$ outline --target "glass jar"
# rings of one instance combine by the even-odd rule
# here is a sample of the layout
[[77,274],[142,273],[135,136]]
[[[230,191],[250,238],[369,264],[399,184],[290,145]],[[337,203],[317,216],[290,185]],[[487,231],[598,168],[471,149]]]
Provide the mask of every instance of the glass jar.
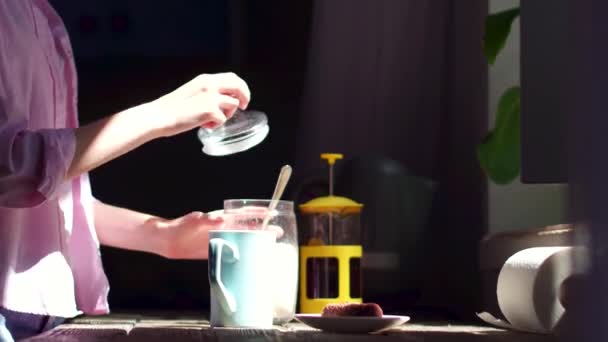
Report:
[[[277,237],[273,269],[274,278],[273,280],[274,324],[284,324],[294,319],[297,299],[298,271],[298,234],[293,201],[279,201],[268,223],[268,229],[275,229],[279,227],[282,232]],[[264,217],[258,213],[264,213],[270,204],[270,200],[254,199],[232,199],[224,201],[224,213],[229,214],[235,214],[241,220],[247,220],[247,222],[240,222],[239,226],[246,226],[250,229],[261,229]]]

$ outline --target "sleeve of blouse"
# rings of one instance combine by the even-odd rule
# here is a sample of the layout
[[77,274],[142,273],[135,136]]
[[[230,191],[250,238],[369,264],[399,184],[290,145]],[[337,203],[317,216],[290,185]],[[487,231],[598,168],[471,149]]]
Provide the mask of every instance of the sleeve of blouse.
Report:
[[7,123],[5,114],[0,103],[0,207],[30,207],[38,205],[52,197],[61,184],[65,181],[66,174],[74,155],[75,147],[75,138],[73,129],[55,129],[32,131],[26,129],[26,122]]

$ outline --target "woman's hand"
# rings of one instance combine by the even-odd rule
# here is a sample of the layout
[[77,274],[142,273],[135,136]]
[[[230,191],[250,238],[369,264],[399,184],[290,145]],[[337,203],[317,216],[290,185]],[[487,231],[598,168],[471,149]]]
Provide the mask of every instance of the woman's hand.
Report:
[[[247,206],[239,209],[221,210],[216,210],[208,213],[209,218],[221,218],[223,221],[221,229],[228,230],[260,230],[264,220],[269,211],[267,207],[251,206]],[[284,232],[282,228],[276,225],[268,224],[266,230],[274,231],[277,235],[277,239],[283,237]],[[277,210],[273,210],[270,214],[271,218],[279,213]]]
[[208,235],[209,230],[220,229],[223,225],[223,219],[219,217],[212,218],[207,214],[200,212],[193,212],[175,219],[169,220],[155,218],[151,218],[146,224],[152,225],[163,241],[162,249],[157,253],[169,259],[207,259],[208,255],[208,244],[209,240]]
[[[146,224],[151,225],[164,242],[161,244],[162,248],[157,253],[169,259],[208,259],[208,245],[209,241],[208,232],[211,230],[258,230],[267,212],[266,208],[255,207],[239,209],[230,213],[225,213],[224,210],[217,210],[206,214],[201,212],[193,212],[176,219],[170,220],[161,219],[156,217],[150,218]],[[275,225],[268,225],[266,229],[276,232],[278,239],[283,235],[283,229]]]
[[154,101],[147,104],[159,118],[163,136],[170,136],[198,127],[214,128],[220,126],[228,119],[232,117],[237,109],[245,110],[250,102],[251,93],[246,82],[235,74],[231,73],[207,74],[202,74],[170,93]]

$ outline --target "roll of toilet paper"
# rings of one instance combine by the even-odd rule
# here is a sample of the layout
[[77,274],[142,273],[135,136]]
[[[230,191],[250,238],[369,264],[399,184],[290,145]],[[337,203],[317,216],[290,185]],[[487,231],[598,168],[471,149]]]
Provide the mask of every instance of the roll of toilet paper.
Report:
[[481,319],[498,326],[539,333],[551,333],[564,314],[564,308],[559,299],[560,287],[568,277],[586,272],[588,265],[585,247],[536,247],[523,250],[510,257],[503,266],[499,274],[497,285],[497,297],[500,309],[508,322],[497,320],[487,313],[480,314]]

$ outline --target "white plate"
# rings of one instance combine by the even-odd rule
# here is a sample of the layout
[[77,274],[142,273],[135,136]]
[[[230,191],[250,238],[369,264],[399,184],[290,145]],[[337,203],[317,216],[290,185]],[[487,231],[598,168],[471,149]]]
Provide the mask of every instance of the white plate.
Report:
[[406,316],[385,315],[381,317],[323,317],[319,314],[295,314],[296,318],[303,323],[314,328],[329,332],[344,333],[366,333],[375,332],[397,326],[409,321],[410,317]]

